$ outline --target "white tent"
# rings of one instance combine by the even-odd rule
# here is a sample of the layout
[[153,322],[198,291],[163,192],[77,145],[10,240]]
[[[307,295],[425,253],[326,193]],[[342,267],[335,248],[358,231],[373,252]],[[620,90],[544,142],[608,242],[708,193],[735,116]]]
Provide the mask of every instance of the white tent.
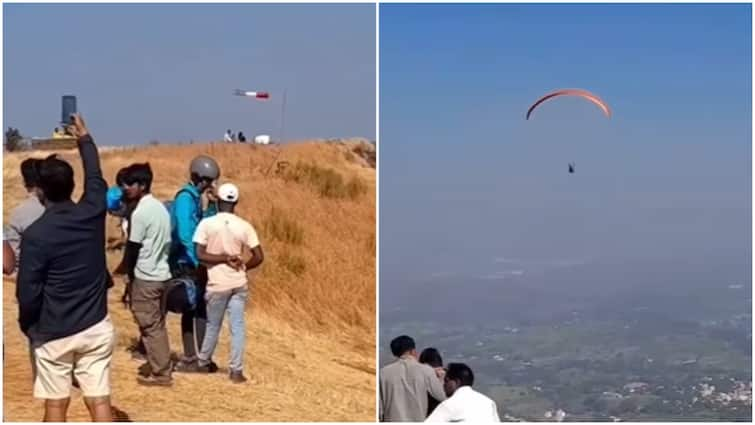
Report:
[[268,135],[258,135],[254,137],[254,143],[257,144],[261,144],[266,145],[270,143],[270,136]]

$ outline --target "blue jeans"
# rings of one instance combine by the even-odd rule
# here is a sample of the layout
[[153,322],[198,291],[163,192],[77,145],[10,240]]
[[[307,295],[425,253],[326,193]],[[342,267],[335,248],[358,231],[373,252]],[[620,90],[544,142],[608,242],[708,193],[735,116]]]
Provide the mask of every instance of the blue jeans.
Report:
[[225,312],[228,311],[230,323],[231,343],[231,354],[228,368],[233,372],[241,372],[243,368],[243,361],[246,331],[245,326],[245,308],[248,297],[248,286],[222,292],[207,292],[205,297],[207,302],[207,321],[206,332],[199,355],[199,365],[204,366],[209,364],[216,347]]

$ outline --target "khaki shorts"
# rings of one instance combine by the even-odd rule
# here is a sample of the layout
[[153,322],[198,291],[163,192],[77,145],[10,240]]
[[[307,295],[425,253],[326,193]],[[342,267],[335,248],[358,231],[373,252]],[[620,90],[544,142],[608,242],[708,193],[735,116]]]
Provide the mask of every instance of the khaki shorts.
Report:
[[109,396],[111,392],[110,375],[112,356],[115,341],[114,328],[109,316],[100,322],[74,335],[48,342],[34,349],[37,371],[34,386],[34,397],[44,399],[62,399],[70,397],[72,382],[72,374],[75,376],[85,397],[98,397]]

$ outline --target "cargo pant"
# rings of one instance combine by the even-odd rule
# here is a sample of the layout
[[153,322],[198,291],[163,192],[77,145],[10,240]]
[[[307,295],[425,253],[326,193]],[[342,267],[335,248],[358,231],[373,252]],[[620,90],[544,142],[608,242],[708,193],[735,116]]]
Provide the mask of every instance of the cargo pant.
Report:
[[171,363],[169,341],[166,327],[165,314],[161,307],[164,294],[167,287],[167,282],[157,282],[134,279],[131,290],[131,303],[134,316],[139,326],[142,341],[146,349],[146,356],[153,375],[162,378],[171,378]]

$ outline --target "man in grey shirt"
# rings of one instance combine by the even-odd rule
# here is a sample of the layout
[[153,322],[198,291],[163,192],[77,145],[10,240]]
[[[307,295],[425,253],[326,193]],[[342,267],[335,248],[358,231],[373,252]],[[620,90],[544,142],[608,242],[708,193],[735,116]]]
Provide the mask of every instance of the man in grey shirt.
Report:
[[423,422],[427,416],[428,408],[428,394],[439,401],[445,400],[446,396],[441,378],[432,367],[418,362],[418,356],[414,340],[408,336],[402,335],[391,341],[391,351],[398,359],[394,362],[382,368],[379,375],[380,391],[379,420],[386,422]]
[[39,200],[37,182],[37,163],[41,160],[33,158],[28,158],[22,162],[20,167],[22,176],[27,193],[27,198],[22,201],[11,213],[9,220],[4,229],[4,240],[8,242],[12,249],[17,263],[20,258],[20,249],[21,239],[25,230],[33,223],[44,213],[45,209]]

